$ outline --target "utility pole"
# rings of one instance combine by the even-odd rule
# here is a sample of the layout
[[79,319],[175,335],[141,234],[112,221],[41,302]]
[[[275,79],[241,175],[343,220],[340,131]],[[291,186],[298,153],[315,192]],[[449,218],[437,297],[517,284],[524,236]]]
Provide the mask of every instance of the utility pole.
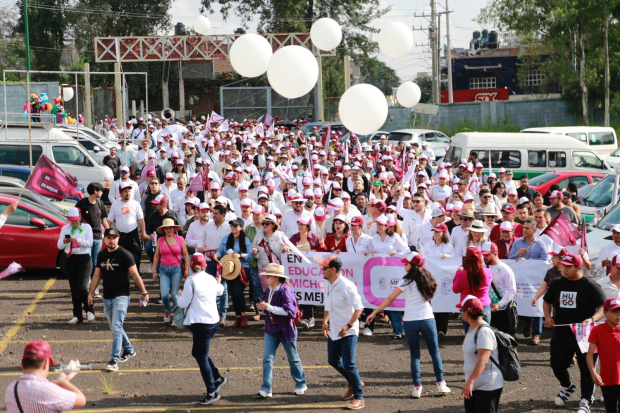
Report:
[[[28,13],[28,0],[24,0],[24,13],[25,35],[26,57],[26,67],[29,72],[31,69],[30,52],[29,37],[29,29],[28,20],[29,22]],[[28,80],[30,80],[30,75],[28,72]],[[28,100],[30,100],[30,96],[28,96]]]
[[183,120],[184,118],[185,106],[185,101],[184,82],[182,68],[182,63],[183,62],[179,61],[179,90],[180,110],[179,108],[180,114],[179,119]]
[[437,44],[436,27],[437,17],[436,12],[437,0],[431,0],[431,20],[430,31],[429,35],[431,41],[432,55],[432,99],[434,104],[438,104],[437,97],[438,94],[437,89],[438,82],[437,81],[437,69],[438,65],[437,58]]
[[441,103],[441,88],[442,90],[441,81],[441,53],[442,49],[441,44],[441,17],[442,13],[437,13],[437,34],[436,39],[437,61],[436,59],[437,65],[436,73],[437,75],[437,104]]
[[610,125],[610,115],[609,111],[610,107],[610,74],[608,42],[609,26],[609,17],[606,12],[605,18],[604,33],[604,53],[605,65],[604,82],[605,86],[604,117],[604,126],[609,127]]
[[446,38],[447,46],[445,51],[447,68],[448,70],[448,101],[451,105],[453,102],[453,92],[452,73],[451,50],[450,29],[449,18],[450,20],[449,12],[449,0],[445,0],[446,16]]

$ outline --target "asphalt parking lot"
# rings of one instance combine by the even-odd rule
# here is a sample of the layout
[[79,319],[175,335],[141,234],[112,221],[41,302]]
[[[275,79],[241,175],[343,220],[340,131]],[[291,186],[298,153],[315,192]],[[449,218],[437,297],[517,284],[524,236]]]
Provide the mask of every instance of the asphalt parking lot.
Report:
[[[263,322],[251,322],[247,329],[221,328],[212,343],[210,356],[229,382],[221,392],[222,399],[214,405],[202,406],[196,403],[206,391],[191,352],[191,332],[178,331],[163,322],[163,306],[159,303],[138,309],[138,291],[132,291],[132,301],[124,327],[137,352],[136,357],[121,365],[117,372],[105,372],[111,349],[111,335],[105,318],[101,299],[95,300],[96,321],[73,326],[65,323],[71,318],[71,303],[68,283],[57,271],[45,273],[21,273],[0,281],[0,384],[2,396],[8,384],[20,374],[19,366],[24,345],[35,338],[50,341],[56,363],[66,363],[73,358],[93,365],[92,370],[82,370],[73,381],[85,394],[88,401],[84,412],[126,412],[257,411],[340,412],[346,403],[341,398],[346,389],[345,381],[327,363],[327,345],[318,328],[300,332],[298,346],[308,383],[308,390],[304,396],[295,396],[284,351],[280,348],[275,362],[273,399],[259,400],[254,396],[262,382]],[[422,358],[423,398],[411,399],[410,355],[405,340],[391,340],[391,327],[380,322],[373,337],[359,337],[357,363],[365,387],[366,411],[379,412],[463,412],[461,393],[463,381],[461,346],[463,335],[460,320],[451,320],[448,338],[440,344],[446,382],[453,392],[446,397],[436,396],[431,361],[423,343]],[[577,411],[579,397],[574,395],[565,408],[556,408],[553,401],[560,387],[549,366],[549,331],[544,331],[540,347],[533,347],[519,334],[522,377],[520,381],[507,383],[502,394],[500,409],[505,412],[552,412]],[[147,287],[152,297],[158,295],[158,287],[145,272]],[[604,412],[603,404],[596,400],[592,412]],[[577,367],[571,367],[574,382],[579,382]]]

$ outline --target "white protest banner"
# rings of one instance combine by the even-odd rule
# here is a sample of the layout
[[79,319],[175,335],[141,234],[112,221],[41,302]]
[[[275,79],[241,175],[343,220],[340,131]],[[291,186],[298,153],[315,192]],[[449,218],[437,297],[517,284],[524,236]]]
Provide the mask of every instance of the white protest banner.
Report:
[[[343,264],[341,275],[356,284],[364,306],[368,308],[377,308],[387,296],[388,297],[405,274],[404,266],[398,258],[378,254],[374,256],[350,253],[342,253],[338,255]],[[322,270],[317,261],[326,258],[331,253],[307,253],[310,263],[305,262],[294,254],[289,253],[284,256],[285,273],[290,279],[290,283],[296,292],[300,304],[322,305],[326,282],[323,278]],[[539,287],[550,264],[544,261],[524,260],[517,262],[513,260],[504,260],[514,271],[517,282],[517,293],[514,299],[517,303],[519,315],[534,317],[542,316],[542,299],[538,300],[536,308],[531,306],[531,301]],[[431,302],[434,312],[456,312],[456,306],[461,296],[452,292],[452,285],[455,273],[462,261],[460,258],[427,258],[425,268],[429,270],[436,280],[438,285],[435,296]],[[403,296],[392,303],[388,310],[402,310],[405,305]]]

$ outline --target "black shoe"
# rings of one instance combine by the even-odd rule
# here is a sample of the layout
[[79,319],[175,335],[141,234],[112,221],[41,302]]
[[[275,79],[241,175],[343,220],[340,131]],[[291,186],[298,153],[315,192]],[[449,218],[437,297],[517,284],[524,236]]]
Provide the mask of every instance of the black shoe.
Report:
[[117,360],[110,360],[106,368],[107,371],[116,371],[119,369],[119,365]]
[[215,381],[215,385],[216,387],[215,392],[218,393],[220,392],[223,387],[227,384],[227,378],[221,376],[220,378]]
[[136,356],[136,352],[134,348],[134,351],[130,353],[125,352],[125,350],[124,349],[120,358],[119,362],[123,363],[127,361],[131,358],[135,356]]
[[212,396],[208,395],[199,401],[200,404],[203,405],[207,405],[212,404],[220,400],[221,397],[216,391]]

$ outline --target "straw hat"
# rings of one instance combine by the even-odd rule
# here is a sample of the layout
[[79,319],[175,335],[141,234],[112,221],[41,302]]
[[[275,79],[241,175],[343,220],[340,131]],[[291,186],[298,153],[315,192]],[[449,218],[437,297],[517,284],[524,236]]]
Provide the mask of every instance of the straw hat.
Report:
[[270,263],[267,267],[266,271],[262,275],[269,276],[282,277],[288,279],[290,278],[284,273],[284,266],[274,263]]
[[240,260],[238,258],[234,258],[230,255],[226,255],[219,260],[222,270],[222,277],[227,280],[232,280],[238,277],[242,267]]
[[472,223],[472,224],[469,229],[470,232],[476,232],[483,233],[487,231],[484,228],[483,223],[479,220],[474,220]]
[[175,232],[177,232],[183,228],[179,225],[176,225],[173,219],[169,218],[165,218],[167,219],[164,219],[162,225],[158,227],[156,231],[161,234],[165,234],[164,229],[168,227],[173,227]]

